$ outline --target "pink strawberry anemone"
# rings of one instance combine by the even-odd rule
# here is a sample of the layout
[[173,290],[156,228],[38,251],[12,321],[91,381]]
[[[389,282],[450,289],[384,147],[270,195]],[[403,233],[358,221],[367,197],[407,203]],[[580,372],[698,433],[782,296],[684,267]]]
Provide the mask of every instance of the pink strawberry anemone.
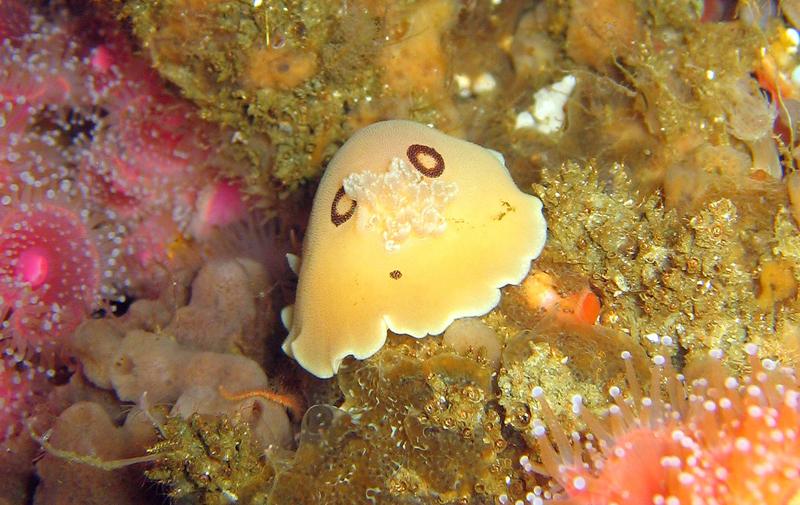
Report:
[[225,184],[216,187],[200,210],[197,196],[212,174],[227,136],[214,125],[201,120],[192,104],[171,94],[147,61],[136,56],[126,34],[115,24],[89,15],[77,21],[55,8],[43,16],[32,3],[15,0],[0,1],[0,49],[0,350],[25,366],[51,368],[55,358],[65,356],[64,343],[81,322],[97,309],[107,309],[122,297],[156,296],[175,269],[185,267],[195,257],[187,253],[192,222],[199,220],[204,230],[238,219],[244,211],[238,188]]
[[0,218],[0,294],[0,312],[5,314],[2,330],[2,341],[7,355],[16,356],[18,360],[39,356],[43,364],[52,365],[54,357],[60,352],[63,342],[86,317],[106,299],[120,298],[113,281],[119,270],[111,271],[121,253],[119,230],[111,230],[99,223],[90,223],[88,210],[71,207],[67,200],[58,200],[55,190],[50,190],[43,196],[25,198],[2,207]]
[[210,237],[214,230],[244,220],[248,213],[245,199],[240,186],[237,182],[228,180],[220,180],[207,185],[200,191],[197,201],[197,210],[190,225],[190,230],[193,236],[200,239]]
[[35,381],[31,370],[23,367],[22,370],[11,360],[0,358],[0,443],[20,432],[22,421],[26,413],[30,409],[35,393]]
[[[610,388],[613,403],[604,416],[599,418],[583,407],[580,396],[573,397],[573,410],[587,427],[586,432],[568,434],[562,429],[539,388],[534,388],[533,396],[541,407],[542,420],[534,422],[532,434],[538,445],[540,465],[524,455],[519,462],[525,471],[550,477],[552,489],[538,487],[516,502],[536,505],[550,502],[577,505],[618,505],[743,504],[783,505],[800,501],[800,388],[795,369],[781,368],[773,359],[758,360],[756,345],[746,345],[751,372],[742,378],[727,376],[721,363],[722,352],[711,351],[702,377],[687,385],[682,375],[675,373],[665,357],[655,356],[649,396],[643,396],[628,353],[624,353],[629,398],[624,400],[621,388]],[[498,497],[501,504],[513,503],[507,495]]]
[[[137,217],[148,210],[165,209],[179,205],[183,205],[179,212],[188,215],[194,204],[194,188],[200,180],[195,160],[205,158],[207,154],[202,145],[195,143],[193,115],[184,103],[167,103],[163,97],[151,96],[138,96],[120,110],[112,110],[106,119],[107,125],[98,132],[98,138],[88,153],[91,172],[103,180],[108,194],[100,197],[109,198],[111,204],[122,202],[126,205],[116,207],[117,212],[126,217]],[[182,193],[191,194],[184,203],[169,198]],[[165,187],[175,192],[164,192]]]
[[111,33],[108,42],[93,49],[88,59],[93,76],[92,89],[103,105],[104,115],[98,122],[94,140],[82,154],[82,176],[92,192],[91,197],[115,210],[124,219],[140,219],[148,214],[168,211],[182,230],[187,227],[200,185],[204,182],[205,168],[213,152],[211,140],[213,128],[201,120],[191,105],[167,93],[155,72],[141,60],[134,58],[121,35]]

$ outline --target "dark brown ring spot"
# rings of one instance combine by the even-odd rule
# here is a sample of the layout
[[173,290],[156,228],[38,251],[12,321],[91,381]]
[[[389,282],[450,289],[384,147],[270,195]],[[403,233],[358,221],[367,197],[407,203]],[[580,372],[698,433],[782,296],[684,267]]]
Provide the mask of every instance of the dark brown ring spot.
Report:
[[[413,144],[407,148],[407,157],[415,168],[426,177],[435,178],[441,176],[445,168],[445,163],[443,157],[433,148],[428,146],[417,144]],[[427,167],[421,158],[422,155],[432,159],[435,164],[431,167]]]
[[397,280],[401,278],[402,276],[402,272],[398,270],[394,270],[390,272],[389,275],[392,279]]
[[346,195],[343,187],[340,187],[334,197],[331,208],[331,222],[337,227],[344,223],[353,216],[358,202],[352,199],[350,207],[346,212],[340,213],[337,208],[340,200]]

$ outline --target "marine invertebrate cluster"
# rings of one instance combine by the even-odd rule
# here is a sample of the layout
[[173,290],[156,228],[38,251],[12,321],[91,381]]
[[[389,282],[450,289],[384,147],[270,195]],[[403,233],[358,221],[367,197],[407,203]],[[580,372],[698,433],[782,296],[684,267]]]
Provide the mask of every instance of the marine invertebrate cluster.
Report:
[[[0,445],[0,501],[107,503],[111,494],[120,502],[363,503],[539,504],[547,499],[577,502],[724,500],[789,501],[796,474],[797,379],[782,369],[800,363],[800,250],[796,145],[798,41],[794,1],[766,2],[763,15],[748,2],[666,2],[628,1],[458,2],[454,0],[362,1],[0,0],[0,263],[3,365],[0,375]],[[300,279],[296,308],[282,313],[291,333],[285,345],[307,371],[282,356],[272,307],[290,300],[291,282],[282,281],[284,245],[271,232],[288,230],[293,253],[304,230],[314,180],[326,165],[302,260],[292,257]],[[279,215],[265,238],[254,222],[219,234],[215,228],[246,216],[245,195]],[[413,119],[504,153],[504,164],[492,152],[421,127],[381,122],[336,151],[359,127],[388,117]],[[39,374],[66,341],[70,368]],[[33,439],[20,428],[30,424],[44,450],[34,491]],[[548,217],[548,241],[526,278],[531,261],[541,250],[543,214]],[[559,86],[564,100],[549,100],[545,91],[566,76]],[[126,37],[128,27],[139,38],[142,60]],[[747,353],[747,343],[759,343],[764,362]],[[169,80],[189,103],[165,88],[155,72]],[[520,118],[554,134],[515,127]],[[231,127],[230,134],[198,121],[200,117]],[[755,464],[750,469],[731,456],[743,454]],[[143,473],[158,486],[140,486]],[[641,470],[640,479],[617,478]]]
[[[2,319],[2,347],[18,359],[35,359],[38,367],[52,372],[54,357],[61,353],[63,341],[92,311],[110,308],[109,304],[157,290],[166,265],[179,263],[170,246],[189,233],[201,185],[206,183],[197,176],[208,171],[219,148],[218,130],[199,121],[193,107],[169,93],[144,60],[135,56],[124,34],[105,20],[94,18],[81,20],[98,24],[98,37],[81,36],[79,22],[57,5],[46,19],[32,5],[7,4],[14,34],[0,43],[0,98],[2,102],[0,146],[0,315]],[[217,223],[224,223],[242,215],[241,209],[231,217]]]
[[262,453],[246,423],[225,417],[203,416],[196,414],[185,420],[179,417],[170,418],[163,426],[162,440],[148,449],[151,455],[158,457],[158,465],[146,472],[147,477],[157,482],[170,483],[169,496],[174,499],[191,499],[194,503],[211,504],[233,502],[254,504],[267,503],[267,484],[274,473],[273,468],[264,461]]
[[[122,317],[93,319],[82,324],[69,341],[70,349],[80,361],[80,368],[66,385],[57,387],[45,405],[35,412],[36,427],[28,426],[32,434],[22,433],[26,440],[32,435],[42,444],[46,455],[35,467],[40,480],[36,498],[50,502],[66,495],[86,503],[96,503],[109,495],[118,494],[120,502],[162,499],[149,496],[155,489],[141,490],[142,470],[152,469],[151,478],[169,483],[172,496],[183,496],[191,482],[205,491],[197,496],[214,496],[231,489],[245,499],[241,476],[256,467],[271,475],[263,457],[264,449],[286,446],[290,441],[290,423],[283,405],[273,403],[275,386],[256,362],[240,354],[263,356],[258,344],[263,344],[265,327],[258,305],[268,282],[263,265],[241,257],[213,260],[195,276],[188,294],[193,272],[176,277],[174,289],[164,292],[159,300],[137,300]],[[240,444],[220,460],[218,440]],[[252,481],[251,493],[267,492]],[[136,404],[120,406],[119,399]],[[64,479],[57,478],[61,472],[69,473]],[[28,400],[12,403],[18,408]],[[208,468],[218,464],[219,471]]]
[[312,406],[304,420],[298,449],[290,459],[276,455],[276,474],[270,486],[270,503],[310,503],[345,504],[367,500],[379,503],[398,504],[416,501],[424,503],[488,503],[505,488],[504,478],[512,463],[504,452],[508,445],[501,433],[500,415],[491,405],[491,369],[479,360],[454,353],[437,338],[417,340],[407,337],[390,337],[387,345],[368,361],[349,362],[338,371],[338,384],[345,398],[340,408],[324,405]]
[[382,503],[405,503],[409,500],[463,501],[478,497],[486,501],[504,489],[504,476],[512,461],[499,455],[508,447],[500,432],[500,417],[488,404],[490,397],[490,371],[483,358],[459,356],[433,338],[412,346],[410,337],[399,337],[370,360],[340,369],[339,380],[346,399],[341,409],[328,405],[317,405],[308,410],[303,419],[299,447],[292,453],[272,447],[263,458],[255,433],[235,417],[218,419],[204,414],[172,418],[163,425],[163,440],[151,449],[155,466],[146,473],[150,478],[167,485],[174,498],[189,497],[202,503],[216,503],[234,498],[244,503],[313,503],[344,504],[372,498]]
[[[597,166],[569,164],[557,172],[545,170],[542,182],[533,188],[549,211],[549,245],[537,263],[537,268],[550,272],[584,276],[602,303],[601,324],[626,332],[646,347],[651,346],[643,336],[651,333],[675,335],[690,362],[695,351],[702,355],[709,349],[737,349],[744,337],[742,328],[747,328],[748,339],[772,351],[770,331],[764,324],[751,274],[760,262],[782,257],[796,261],[788,252],[791,248],[774,228],[786,218],[772,214],[771,207],[749,206],[746,214],[739,212],[737,205],[749,205],[736,195],[711,201],[694,215],[683,217],[676,211],[667,209],[660,194],[644,197],[637,195],[630,179],[619,165],[610,167],[611,181],[602,184]],[[778,198],[777,189],[767,184],[754,185],[752,189],[764,195],[763,202]],[[756,255],[748,254],[746,243],[772,244],[772,249],[761,247]],[[794,320],[791,311],[778,308],[777,319]]]
[[541,407],[529,394],[534,387],[541,389],[550,400],[554,414],[564,425],[571,429],[574,423],[570,413],[569,399],[576,394],[580,394],[588,408],[595,409],[603,405],[606,388],[620,385],[619,378],[622,368],[621,361],[608,359],[630,348],[636,370],[646,373],[646,355],[641,348],[631,337],[620,331],[598,325],[590,325],[550,314],[543,316],[541,320],[507,338],[502,357],[502,365],[497,376],[498,396],[497,401],[506,411],[504,423],[524,432],[532,418],[541,416]]
[[[484,314],[498,303],[500,286],[521,281],[544,246],[546,228],[539,199],[518,191],[498,154],[422,125],[406,121],[385,121],[361,130],[341,148],[327,170],[315,198],[300,268],[297,299],[288,320],[290,331],[283,349],[319,378],[334,375],[344,357],[351,354],[360,359],[373,355],[383,344],[387,330],[416,337],[440,333],[456,318]],[[463,278],[468,270],[474,281]]]
[[333,3],[323,2],[311,5],[296,1],[266,2],[256,8],[252,3],[226,2],[222,5],[189,5],[181,1],[158,3],[132,1],[122,11],[131,17],[135,34],[140,36],[158,70],[204,109],[204,115],[236,129],[235,146],[241,163],[223,167],[228,176],[246,180],[245,192],[258,195],[260,204],[276,205],[275,192],[297,188],[300,182],[320,172],[323,164],[353,129],[347,120],[348,110],[368,103],[367,97],[381,95],[375,72],[362,64],[376,53],[371,39],[375,33],[374,18],[360,9],[341,9]]
[[120,12],[129,18],[158,71],[203,109],[204,116],[237,129],[235,149],[243,163],[223,167],[227,175],[245,180],[244,192],[256,196],[259,204],[274,210],[277,195],[285,195],[318,176],[340,145],[359,128],[381,118],[401,117],[428,122],[452,132],[457,127],[449,89],[449,59],[445,41],[462,7],[452,0],[417,0],[407,3],[363,2],[343,8],[334,2],[309,2],[286,0],[258,3],[228,2],[190,5],[181,0],[157,3],[132,0],[124,2]]
[[[40,356],[42,369],[52,368],[54,355],[60,351],[64,339],[103,299],[114,300],[119,296],[118,285],[125,281],[124,267],[121,263],[121,237],[125,227],[107,224],[114,215],[81,202],[79,187],[72,182],[60,136],[57,113],[74,95],[83,93],[82,82],[71,66],[77,62],[77,44],[68,41],[68,29],[45,24],[41,18],[29,16],[21,27],[17,39],[5,39],[0,50],[4,134],[2,138],[2,176],[0,180],[0,227],[2,231],[0,278],[0,314],[3,318],[1,336],[5,351],[19,360]],[[39,124],[50,120],[58,125],[47,129]]]
[[105,115],[93,134],[92,142],[80,153],[82,168],[91,196],[126,218],[136,218],[165,211],[175,220],[179,229],[185,229],[191,216],[198,187],[202,184],[201,174],[214,154],[212,139],[213,131],[206,123],[199,122],[196,113],[189,103],[179,100],[169,94],[145,61],[134,57],[127,41],[119,34],[113,34],[106,43],[92,49],[96,60],[101,51],[107,61],[92,66],[95,76],[93,91],[102,97]]
[[[88,321],[77,330],[70,341],[71,349],[83,364],[83,375],[99,388],[110,389],[123,401],[139,402],[146,397],[151,404],[172,404],[171,415],[189,419],[193,414],[237,416],[241,422],[249,422],[252,435],[263,447],[286,445],[290,438],[290,423],[283,406],[259,395],[238,394],[243,391],[270,390],[273,386],[263,370],[253,358],[263,357],[264,320],[259,317],[261,309],[256,305],[267,281],[263,268],[242,258],[211,262],[204,266],[193,279],[191,303],[179,296],[171,300],[143,300],[134,302],[126,315],[112,320],[101,319]],[[181,306],[161,314],[169,302]]]
[[[800,393],[794,369],[781,369],[776,361],[758,358],[756,346],[747,346],[752,370],[741,379],[727,375],[719,361],[721,354],[718,350],[712,351],[701,376],[685,384],[683,375],[676,375],[665,356],[655,355],[647,396],[640,395],[640,384],[631,365],[627,367],[629,402],[617,386],[609,389],[614,402],[604,417],[598,418],[584,408],[580,396],[572,397],[573,409],[588,427],[589,434],[584,442],[578,433],[571,436],[563,431],[549,409],[540,388],[532,393],[543,406],[544,420],[534,422],[533,435],[537,441],[544,472],[551,476],[563,489],[563,496],[575,504],[604,503],[746,503],[784,504],[796,499],[800,490],[796,478],[800,470],[800,453],[797,449],[797,429],[800,424]],[[529,472],[537,471],[537,465],[525,455],[519,462]],[[624,352],[621,358],[629,362],[630,354]]]

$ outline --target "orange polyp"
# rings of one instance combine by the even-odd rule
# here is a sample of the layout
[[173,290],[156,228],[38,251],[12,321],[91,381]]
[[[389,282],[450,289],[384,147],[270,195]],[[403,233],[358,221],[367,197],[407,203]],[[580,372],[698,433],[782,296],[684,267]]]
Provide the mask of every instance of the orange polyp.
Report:
[[601,307],[600,300],[594,292],[587,287],[571,295],[564,297],[560,296],[556,287],[556,281],[551,275],[541,271],[537,271],[530,274],[521,285],[522,294],[529,307],[535,310],[554,311],[558,317],[585,324],[594,325],[600,313]]
[[566,298],[560,303],[559,308],[562,314],[569,315],[577,321],[583,323],[591,325],[595,324],[600,313],[601,306],[599,298],[590,289],[587,288]]
[[586,289],[579,294],[578,302],[576,306],[575,314],[578,319],[588,324],[595,324],[600,313],[601,306],[599,298],[590,289]]
[[254,398],[260,398],[268,400],[278,404],[286,408],[295,422],[300,422],[305,411],[303,400],[298,395],[287,393],[279,393],[274,391],[262,390],[257,389],[235,393],[227,391],[221,384],[218,388],[220,395],[225,399],[231,401],[239,401]]

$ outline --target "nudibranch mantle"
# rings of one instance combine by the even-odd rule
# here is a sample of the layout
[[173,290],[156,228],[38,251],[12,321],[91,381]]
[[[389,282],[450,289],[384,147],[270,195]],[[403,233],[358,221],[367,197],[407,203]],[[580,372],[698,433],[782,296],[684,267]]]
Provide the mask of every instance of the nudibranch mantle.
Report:
[[517,189],[499,153],[410,121],[393,120],[372,124],[353,135],[337,152],[320,181],[303,247],[295,306],[284,309],[283,318],[290,332],[282,348],[312,374],[324,378],[331,377],[348,354],[362,360],[374,354],[384,344],[388,330],[418,338],[443,332],[454,319],[485,314],[499,303],[501,287],[521,282],[545,244],[546,228],[540,200]]

